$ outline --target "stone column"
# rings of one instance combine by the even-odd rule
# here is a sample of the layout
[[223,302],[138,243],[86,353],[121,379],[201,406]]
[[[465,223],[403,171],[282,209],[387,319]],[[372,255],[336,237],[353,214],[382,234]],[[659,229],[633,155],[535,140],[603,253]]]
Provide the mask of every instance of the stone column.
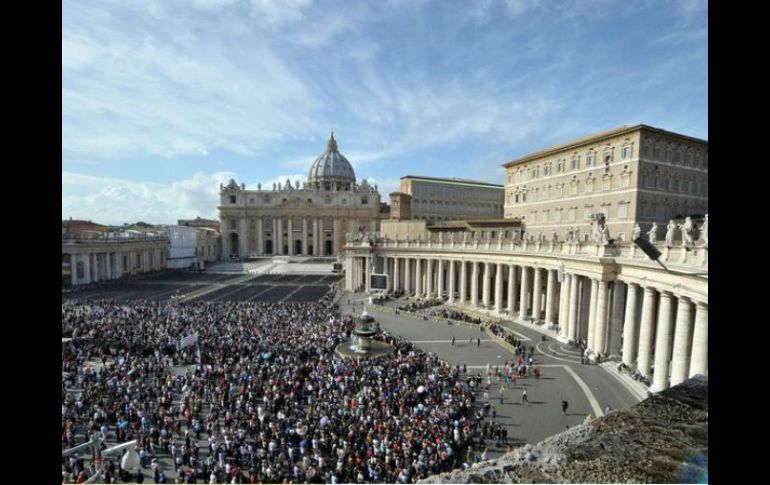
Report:
[[410,295],[412,290],[411,277],[411,258],[406,257],[408,258],[404,258],[404,290],[407,295]]
[[463,260],[459,262],[461,266],[460,271],[460,282],[459,280],[460,288],[459,295],[461,304],[465,305],[467,301],[467,262]]
[[108,280],[112,279],[112,272],[111,257],[111,253],[107,252],[109,253],[105,253],[106,273],[106,279]]
[[699,374],[706,374],[708,369],[708,304],[701,302],[696,302],[695,322],[692,340],[692,352],[690,361],[689,378]]
[[672,304],[672,294],[664,290],[660,295],[660,300],[658,320],[655,343],[655,365],[652,390],[656,392],[661,391],[668,388],[671,353],[671,346],[673,325]]
[[275,254],[279,255],[283,255],[283,219],[279,217],[274,220],[277,220],[276,244],[276,249]]
[[454,296],[456,288],[455,285],[455,279],[456,279],[455,275],[456,267],[455,269],[456,263],[452,259],[448,261],[449,268],[449,272],[448,279],[449,277],[448,294],[448,303],[453,304],[455,301],[455,296]]
[[501,314],[503,307],[503,265],[497,262],[496,267],[497,267],[495,279],[495,311]]
[[369,258],[367,257],[362,258],[364,267],[364,271],[363,271],[365,282],[364,280],[364,285],[366,293],[371,293],[371,272],[369,262]]
[[471,303],[472,307],[477,308],[478,306],[478,277],[479,265],[480,263],[476,262],[472,262],[471,289]]
[[517,284],[516,265],[509,265],[508,292],[508,313],[511,318],[514,316],[515,308],[515,300],[517,292]]
[[652,339],[655,321],[655,305],[656,299],[655,290],[651,287],[644,287],[644,299],[642,307],[642,316],[639,339],[638,354],[638,368],[640,373],[645,376],[649,376],[651,365],[651,353]]
[[400,258],[394,257],[393,260],[393,275],[392,288],[394,292],[398,291],[401,287],[399,283],[399,268]]
[[443,295],[444,289],[444,261],[441,259],[437,259],[437,287],[436,292],[439,299],[441,299]]
[[415,291],[416,297],[422,297],[424,292],[422,272],[422,262],[421,258],[415,258]]
[[589,300],[589,310],[588,325],[587,346],[595,350],[596,350],[595,344],[596,314],[599,282],[595,279],[591,279],[591,284]]
[[70,254],[70,258],[71,276],[70,274],[71,281],[71,285],[74,286],[78,284],[77,277],[77,268],[78,254]]
[[308,222],[306,217],[302,217],[302,255],[311,255],[308,251]]
[[542,272],[541,268],[534,267],[533,270],[534,274],[533,291],[533,323],[540,323],[541,318],[542,280]]
[[91,263],[92,275],[91,280],[95,283],[99,281],[99,277],[98,273],[99,269],[98,257],[98,253],[90,253],[89,256],[91,259]]
[[258,216],[256,221],[257,231],[256,237],[257,251],[256,251],[258,255],[264,255],[264,248],[263,227],[263,223],[262,216]]
[[433,281],[433,259],[429,257],[426,261],[426,294],[427,298],[433,298],[434,294]]
[[571,276],[565,272],[563,275],[563,280],[560,286],[560,300],[559,323],[559,335],[565,338],[569,337],[568,328],[569,330],[569,310],[571,282]]
[[568,330],[568,337],[572,342],[577,341],[578,303],[578,297],[579,275],[571,275],[570,280],[569,305]]
[[287,235],[288,241],[287,240],[288,251],[288,255],[291,256],[295,255],[294,248],[293,222],[293,216],[288,217]]
[[690,300],[685,297],[679,297],[678,301],[677,312],[674,336],[673,353],[671,368],[671,381],[670,385],[674,386],[686,380],[689,368],[691,352],[692,322],[692,305]]
[[[246,258],[248,255],[248,237],[247,222],[248,222],[246,218],[241,218],[239,221],[240,230],[239,233],[239,254],[241,258]],[[146,254],[143,258],[143,267],[144,265],[144,260],[147,259]]]
[[530,291],[529,288],[529,274],[528,267],[524,266],[521,266],[521,273],[520,302],[520,308],[519,317],[521,320],[525,320],[529,307],[528,296]]
[[594,335],[595,349],[599,354],[606,354],[605,346],[606,346],[607,323],[608,303],[608,283],[605,281],[599,281],[598,288],[595,333]]
[[86,253],[81,255],[84,265],[84,279],[79,283],[86,284],[91,283],[91,270],[90,253]]
[[627,292],[625,308],[625,317],[623,325],[623,345],[622,360],[624,364],[632,367],[636,358],[637,346],[637,330],[636,326],[637,318],[637,291],[639,287],[637,283],[627,283]]
[[620,352],[624,312],[625,283],[616,280],[613,284],[612,299],[612,310],[610,321],[607,344],[608,351],[606,352],[611,356],[619,356]]
[[556,270],[548,269],[547,268],[546,296],[545,322],[548,327],[551,327],[557,324],[554,317],[555,303]]
[[484,265],[484,272],[482,280],[482,302],[483,308],[488,309],[490,305],[491,267],[491,263],[487,262]]

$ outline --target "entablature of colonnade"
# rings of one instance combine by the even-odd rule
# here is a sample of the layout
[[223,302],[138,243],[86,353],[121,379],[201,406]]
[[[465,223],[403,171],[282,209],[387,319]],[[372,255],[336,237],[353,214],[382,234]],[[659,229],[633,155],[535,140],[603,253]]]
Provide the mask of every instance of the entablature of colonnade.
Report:
[[75,254],[95,252],[114,251],[129,251],[146,249],[151,248],[166,249],[168,242],[164,237],[164,239],[133,241],[129,240],[123,241],[119,240],[105,241],[94,241],[71,243],[62,243],[62,253],[68,253]]
[[697,302],[708,303],[708,277],[703,275],[672,274],[668,273],[658,266],[623,264],[619,269],[617,280],[627,284],[632,283],[643,287],[651,287],[658,291],[666,291],[681,297],[686,297]]

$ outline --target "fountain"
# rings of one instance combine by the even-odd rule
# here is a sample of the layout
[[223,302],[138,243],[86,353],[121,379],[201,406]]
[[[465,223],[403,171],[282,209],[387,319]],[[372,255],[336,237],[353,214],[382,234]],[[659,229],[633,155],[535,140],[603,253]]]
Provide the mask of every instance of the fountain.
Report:
[[365,358],[378,357],[390,354],[393,350],[393,346],[385,342],[371,339],[380,333],[379,325],[373,328],[374,319],[364,310],[360,316],[356,319],[356,327],[351,331],[355,336],[354,338],[338,345],[336,349],[337,354],[343,357],[350,358]]

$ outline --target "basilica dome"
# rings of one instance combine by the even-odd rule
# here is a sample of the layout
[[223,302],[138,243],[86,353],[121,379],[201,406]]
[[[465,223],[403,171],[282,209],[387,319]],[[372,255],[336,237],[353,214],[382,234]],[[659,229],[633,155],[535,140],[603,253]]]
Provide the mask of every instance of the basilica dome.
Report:
[[354,171],[349,161],[338,151],[337,144],[332,132],[330,138],[327,142],[326,151],[317,158],[312,165],[309,172],[308,181],[312,188],[326,190],[350,190],[356,180]]

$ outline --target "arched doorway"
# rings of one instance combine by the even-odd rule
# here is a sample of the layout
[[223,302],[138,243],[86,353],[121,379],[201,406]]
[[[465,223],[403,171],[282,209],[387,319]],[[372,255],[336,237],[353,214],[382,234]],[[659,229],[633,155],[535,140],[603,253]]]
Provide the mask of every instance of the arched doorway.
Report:
[[273,241],[271,240],[266,240],[265,243],[265,248],[264,253],[268,255],[273,254]]
[[302,253],[302,241],[300,240],[295,240],[295,244],[294,253],[296,255],[301,255]]
[[239,249],[239,237],[237,233],[232,233],[230,236],[230,255],[233,256],[238,257],[240,256]]
[[325,240],[325,255],[327,256],[331,256],[333,253],[333,244],[331,240],[327,240],[326,242]]

